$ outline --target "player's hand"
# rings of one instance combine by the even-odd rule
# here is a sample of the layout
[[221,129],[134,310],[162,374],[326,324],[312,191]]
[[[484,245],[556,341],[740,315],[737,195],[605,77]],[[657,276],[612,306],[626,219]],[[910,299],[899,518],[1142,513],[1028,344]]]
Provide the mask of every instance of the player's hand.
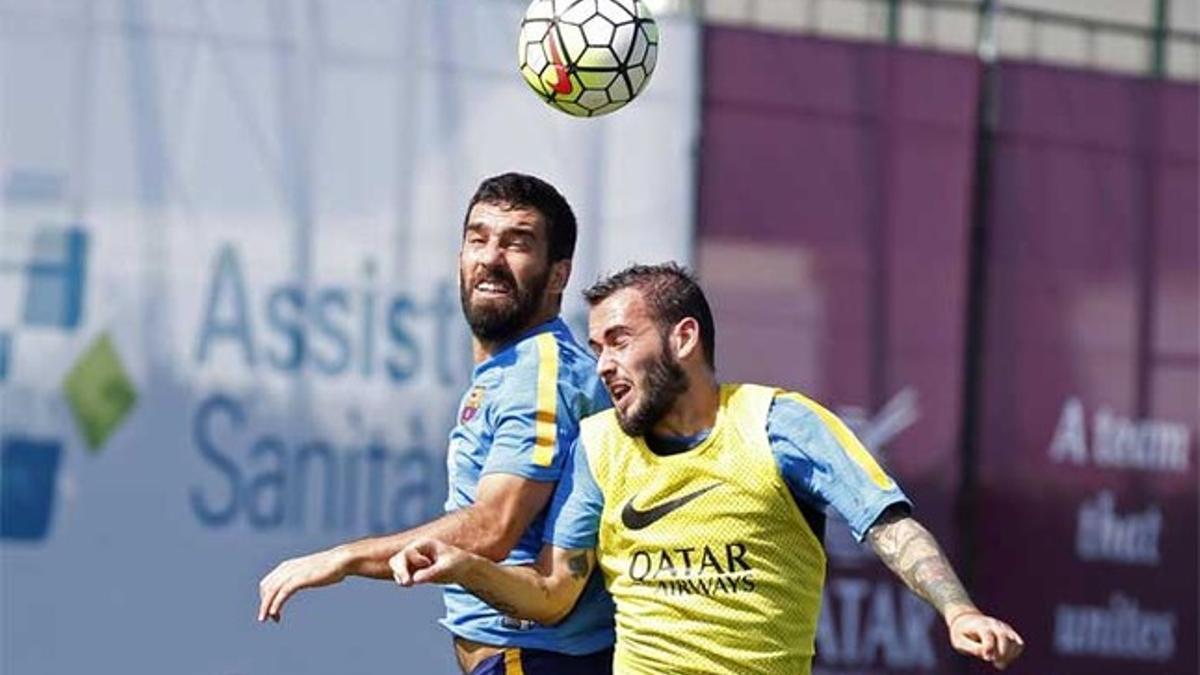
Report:
[[388,560],[396,582],[405,587],[429,583],[457,583],[474,556],[466,551],[434,539],[418,539]]
[[996,669],[1003,670],[1020,655],[1024,647],[1023,639],[1012,627],[999,620],[977,612],[969,612],[957,616],[949,622],[950,639],[954,648],[961,653],[977,657],[993,664]]
[[259,584],[260,600],[258,619],[261,623],[269,618],[278,622],[281,618],[281,613],[284,603],[300,589],[324,586],[340,582],[347,574],[344,556],[335,548],[309,555],[287,560],[281,563],[262,579]]

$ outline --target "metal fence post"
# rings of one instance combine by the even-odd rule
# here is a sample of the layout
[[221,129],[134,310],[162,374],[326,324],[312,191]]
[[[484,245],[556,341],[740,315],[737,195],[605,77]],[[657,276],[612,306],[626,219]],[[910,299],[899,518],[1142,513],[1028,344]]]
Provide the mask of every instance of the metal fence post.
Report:
[[1169,6],[1169,0],[1155,0],[1155,12],[1151,46],[1151,75],[1156,78],[1161,78],[1166,75],[1167,67],[1167,37],[1169,18],[1168,14]]
[[888,0],[887,29],[887,38],[890,43],[897,43],[900,38],[900,24],[901,0]]

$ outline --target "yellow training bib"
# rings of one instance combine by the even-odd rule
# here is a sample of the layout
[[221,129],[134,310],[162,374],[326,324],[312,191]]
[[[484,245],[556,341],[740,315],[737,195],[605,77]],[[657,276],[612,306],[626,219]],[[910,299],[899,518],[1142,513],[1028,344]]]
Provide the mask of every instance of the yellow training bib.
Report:
[[722,385],[717,420],[707,439],[693,449],[669,456],[654,455],[641,439],[623,435],[611,410],[583,421],[581,435],[587,458],[604,497],[598,545],[599,563],[617,607],[615,674],[716,673],[798,675],[810,674],[826,562],[823,547],[794,501],[774,460],[767,435],[767,416],[777,390],[755,385]]

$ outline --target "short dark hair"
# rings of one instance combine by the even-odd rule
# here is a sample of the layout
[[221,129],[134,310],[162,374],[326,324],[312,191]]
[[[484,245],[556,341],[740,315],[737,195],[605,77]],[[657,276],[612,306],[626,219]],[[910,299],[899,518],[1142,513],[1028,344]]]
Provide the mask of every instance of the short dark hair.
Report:
[[668,262],[655,265],[633,265],[598,281],[584,291],[584,298],[592,308],[618,291],[628,288],[634,288],[641,292],[663,334],[684,318],[693,317],[700,325],[700,336],[706,362],[710,368],[715,368],[715,326],[710,307],[701,288],[692,274],[685,268],[674,262]]
[[469,203],[464,221],[464,233],[471,210],[478,203],[505,205],[509,208],[535,208],[543,217],[547,232],[549,261],[554,262],[572,258],[577,236],[577,223],[574,213],[565,198],[550,184],[532,175],[510,172],[487,178],[481,182]]

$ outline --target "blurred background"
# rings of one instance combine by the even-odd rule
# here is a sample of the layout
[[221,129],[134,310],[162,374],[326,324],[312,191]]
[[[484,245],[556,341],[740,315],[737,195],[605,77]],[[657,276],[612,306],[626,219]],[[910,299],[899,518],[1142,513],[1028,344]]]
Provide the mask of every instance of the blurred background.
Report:
[[[569,118],[537,101],[515,71],[519,0],[0,0],[0,673],[454,673],[437,592],[357,579],[295,597],[280,626],[255,624],[258,579],[281,559],[357,537],[408,528],[440,513],[445,495],[445,438],[470,371],[469,338],[456,300],[455,259],[466,201],[481,178],[510,169],[538,174],[560,187],[581,219],[568,317],[578,330],[585,320],[577,289],[632,261],[680,260],[696,268],[716,310],[720,378],[772,383],[806,392],[841,413],[906,489],[985,609],[1009,620],[1027,638],[1027,653],[1010,673],[1063,674],[1197,674],[1200,369],[1200,174],[1198,170],[1200,11],[1193,0],[658,0],[661,58],[649,89],[626,109],[594,121]],[[826,539],[831,565],[817,640],[820,674],[988,672],[949,652],[941,622],[834,522]]]

